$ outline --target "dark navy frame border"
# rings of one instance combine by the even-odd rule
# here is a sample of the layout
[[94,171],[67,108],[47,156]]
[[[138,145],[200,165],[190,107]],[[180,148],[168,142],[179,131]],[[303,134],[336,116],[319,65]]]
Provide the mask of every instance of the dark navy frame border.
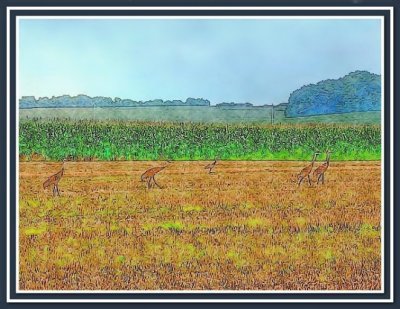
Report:
[[[3,26],[0,35],[0,50],[2,57],[1,85],[0,92],[3,98],[0,105],[1,126],[0,135],[2,150],[0,154],[1,192],[0,196],[2,204],[0,220],[2,228],[1,247],[2,256],[1,261],[2,277],[0,281],[2,298],[5,303],[7,284],[9,287],[10,299],[15,301],[44,300],[70,299],[95,300],[107,300],[118,299],[151,301],[153,299],[177,299],[181,300],[200,299],[216,300],[235,299],[242,302],[248,299],[268,300],[293,299],[301,299],[305,301],[311,299],[321,301],[332,299],[345,301],[356,299],[382,301],[389,300],[391,287],[390,276],[394,270],[390,268],[390,243],[391,239],[390,230],[390,175],[391,171],[390,160],[390,119],[391,113],[398,117],[397,107],[390,111],[390,47],[390,12],[383,7],[376,10],[362,10],[362,6],[396,6],[395,0],[371,1],[361,1],[360,10],[270,10],[217,10],[207,9],[194,11],[190,10],[84,10],[75,9],[29,10],[10,10],[10,77],[6,76],[6,6],[39,6],[35,1],[10,1],[5,5],[1,2],[0,18]],[[15,173],[16,119],[15,107],[16,97],[16,69],[15,46],[16,16],[34,16],[36,15],[46,16],[77,15],[87,16],[94,15],[100,16],[137,15],[192,15],[234,15],[238,16],[261,15],[276,15],[297,16],[301,15],[330,16],[340,15],[365,16],[384,16],[385,53],[384,57],[385,79],[384,100],[385,112],[384,116],[385,126],[385,135],[384,139],[385,155],[384,178],[385,183],[384,202],[385,227],[384,262],[384,292],[371,294],[367,293],[282,293],[231,293],[227,294],[201,293],[115,293],[111,292],[98,294],[86,293],[40,293],[16,292],[16,265],[15,261],[16,245],[15,237],[16,215],[16,177]],[[296,0],[282,1],[253,1],[248,3],[233,1],[222,3],[213,2],[213,6],[328,6],[357,6],[358,1],[322,1],[304,1],[299,5]],[[134,1],[110,1],[98,0],[94,1],[40,1],[40,5],[53,6],[132,6]],[[10,179],[6,179],[6,114],[7,110],[6,91],[6,81],[9,77],[10,95]],[[10,282],[6,282],[6,207],[10,207]],[[162,3],[153,3],[143,0],[142,3],[134,2],[138,6],[166,6]],[[6,202],[6,181],[10,182],[10,206]],[[191,1],[190,6],[206,6],[211,4]],[[185,6],[189,5],[176,1],[168,5]],[[396,81],[399,64],[395,62],[397,68],[393,67]],[[395,86],[394,106],[396,105],[397,91]],[[394,225],[394,235],[398,235],[398,227]],[[398,168],[395,162],[394,171],[397,176]],[[394,190],[396,202],[398,195],[398,191]],[[395,256],[398,257],[398,250],[395,245]],[[398,129],[398,125],[395,120],[395,133]],[[397,153],[397,145],[395,141],[395,157]],[[398,210],[394,209],[396,219]],[[394,40],[395,50],[398,43]],[[396,30],[396,17],[394,26]]]

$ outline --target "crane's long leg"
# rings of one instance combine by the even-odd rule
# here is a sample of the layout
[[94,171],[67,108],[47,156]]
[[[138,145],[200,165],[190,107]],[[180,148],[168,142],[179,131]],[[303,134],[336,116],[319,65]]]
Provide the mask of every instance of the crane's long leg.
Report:
[[311,182],[310,175],[307,176],[308,180],[309,186],[311,186]]
[[322,175],[322,184],[324,184],[324,172]]
[[57,184],[56,189],[57,187],[57,195],[60,196],[59,188]]
[[302,181],[303,181],[304,177],[300,176],[299,175],[299,179],[298,186],[300,186]]
[[155,179],[154,175],[152,178],[155,185],[157,185],[157,187],[161,189],[161,188],[155,180]]
[[151,178],[152,177],[148,178],[147,185],[148,189],[152,188],[151,187]]

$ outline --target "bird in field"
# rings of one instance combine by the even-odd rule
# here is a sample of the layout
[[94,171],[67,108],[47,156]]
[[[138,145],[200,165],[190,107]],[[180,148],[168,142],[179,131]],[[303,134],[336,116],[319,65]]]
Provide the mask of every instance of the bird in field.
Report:
[[49,177],[43,184],[43,189],[45,189],[51,186],[52,186],[53,192],[53,196],[57,196],[56,195],[60,196],[58,185],[58,184],[62,177],[63,177],[65,168],[64,169],[65,160],[65,158],[62,162],[62,168],[55,174]]
[[321,180],[323,185],[324,183],[324,176],[330,164],[330,157],[331,153],[328,149],[326,152],[326,159],[324,163],[314,170],[313,175],[314,178],[317,179],[317,183],[318,185]]
[[313,158],[311,162],[308,166],[304,167],[298,175],[298,186],[300,186],[303,180],[307,177],[309,184],[309,186],[311,186],[311,182],[310,175],[311,172],[317,157],[320,153],[321,152],[315,152],[313,156]]
[[147,182],[147,186],[149,190],[153,185],[154,185],[161,189],[161,188],[155,179],[155,175],[162,171],[163,170],[168,166],[168,164],[172,163],[171,161],[167,160],[167,165],[156,167],[151,168],[145,171],[141,176],[141,181],[143,182]]
[[205,166],[204,169],[208,169],[210,171],[208,172],[209,174],[213,173],[212,171],[215,167],[217,163],[217,159],[216,158],[213,162]]

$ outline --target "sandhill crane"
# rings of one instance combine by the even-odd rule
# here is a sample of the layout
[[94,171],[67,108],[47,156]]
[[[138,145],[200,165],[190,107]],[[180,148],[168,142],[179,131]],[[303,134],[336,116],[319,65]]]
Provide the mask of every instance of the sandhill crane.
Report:
[[317,157],[320,153],[315,151],[311,164],[301,170],[297,177],[298,177],[298,185],[299,187],[306,176],[308,178],[309,186],[311,186],[311,182],[310,175],[311,172]]
[[53,186],[53,196],[57,195],[60,196],[58,185],[59,182],[64,174],[64,168],[65,160],[64,158],[61,170],[55,174],[49,177],[43,184],[43,189],[45,189],[49,187],[49,186]]
[[330,163],[330,155],[331,153],[328,149],[326,152],[326,159],[325,163],[324,163],[314,170],[313,175],[317,180],[317,184],[319,184],[320,180],[322,180],[322,184],[324,184],[324,175],[328,168]]
[[[151,188],[152,184],[152,182],[158,187],[161,189],[161,188],[155,180],[155,175],[167,167],[167,165],[164,166],[151,168],[145,171],[141,176],[141,180],[142,182],[147,181],[147,184],[148,188]],[[171,163],[171,161],[166,161],[169,163]]]
[[209,174],[211,174],[213,169],[214,169],[217,163],[217,159],[216,158],[213,162],[205,166],[204,169],[209,169]]

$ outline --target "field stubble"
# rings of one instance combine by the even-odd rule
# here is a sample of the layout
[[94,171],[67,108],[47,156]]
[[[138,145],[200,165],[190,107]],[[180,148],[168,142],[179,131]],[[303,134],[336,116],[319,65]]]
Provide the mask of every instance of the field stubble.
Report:
[[166,162],[135,161],[131,162],[66,162],[64,178],[60,182],[61,197],[53,198],[50,191],[43,191],[42,182],[61,167],[59,163],[20,162],[19,243],[20,289],[25,290],[220,290],[376,290],[381,288],[380,162],[332,162],[327,172],[324,185],[310,187],[304,182],[299,189],[296,184],[296,175],[307,162],[220,161],[214,174],[208,174],[204,167],[207,162],[173,162],[155,177],[163,189],[147,189],[139,175],[148,168],[161,165]]

